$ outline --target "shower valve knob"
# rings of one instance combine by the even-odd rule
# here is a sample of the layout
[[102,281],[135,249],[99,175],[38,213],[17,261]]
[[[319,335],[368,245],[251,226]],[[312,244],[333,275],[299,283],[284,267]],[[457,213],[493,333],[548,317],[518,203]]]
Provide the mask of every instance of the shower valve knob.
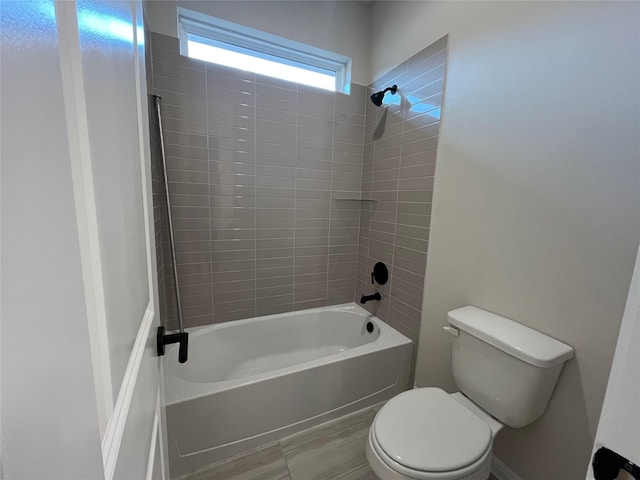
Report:
[[389,273],[387,268],[385,264],[381,262],[377,262],[374,266],[373,272],[372,270],[371,275],[372,285],[375,281],[380,285],[385,285],[387,282],[389,277]]

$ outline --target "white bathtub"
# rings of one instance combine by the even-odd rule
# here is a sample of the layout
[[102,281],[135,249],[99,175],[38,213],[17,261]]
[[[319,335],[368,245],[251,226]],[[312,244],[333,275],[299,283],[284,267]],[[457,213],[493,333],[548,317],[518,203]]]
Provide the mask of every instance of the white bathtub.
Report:
[[[165,389],[171,477],[176,477],[208,464],[266,443],[274,441],[301,430],[387,399],[406,389],[412,349],[411,341],[354,303],[249,319],[191,329],[189,337],[189,361],[185,364],[178,364],[175,344],[168,348],[165,363]],[[366,330],[369,322],[373,324],[371,334]]]

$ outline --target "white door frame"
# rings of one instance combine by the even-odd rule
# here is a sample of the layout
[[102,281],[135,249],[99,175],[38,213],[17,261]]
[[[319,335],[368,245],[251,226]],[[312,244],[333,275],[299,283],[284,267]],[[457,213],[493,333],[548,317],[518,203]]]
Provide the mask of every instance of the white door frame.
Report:
[[630,287],[608,383],[586,479],[593,480],[593,473],[592,464],[593,454],[602,446],[609,448],[637,465],[640,465],[640,248],[637,255]]
[[[68,128],[72,172],[87,314],[90,338],[99,426],[102,437],[102,451],[105,480],[114,478],[126,425],[145,352],[149,345],[149,340],[155,333],[152,328],[157,323],[158,301],[150,167],[150,152],[147,110],[147,97],[144,64],[144,40],[141,1],[131,1],[134,24],[132,28],[135,48],[133,67],[135,71],[140,153],[149,297],[149,302],[142,318],[121,385],[114,402],[109,351],[106,302],[104,294],[103,269],[100,252],[100,243],[84,82],[76,1],[56,0],[56,9],[60,46],[60,56],[66,113],[69,124],[78,128]],[[162,446],[161,395],[160,389],[155,398],[156,411],[148,460],[149,470],[147,474],[149,478],[152,473],[157,440]],[[167,478],[164,448],[160,448],[162,463],[162,478]]]
[[60,58],[65,111],[67,123],[78,128],[67,128],[69,145],[74,196],[76,211],[87,316],[90,336],[92,360],[100,433],[104,437],[108,420],[112,415],[114,406],[110,367],[106,310],[96,208],[87,114],[80,48],[76,2],[56,1],[56,16],[60,46]]

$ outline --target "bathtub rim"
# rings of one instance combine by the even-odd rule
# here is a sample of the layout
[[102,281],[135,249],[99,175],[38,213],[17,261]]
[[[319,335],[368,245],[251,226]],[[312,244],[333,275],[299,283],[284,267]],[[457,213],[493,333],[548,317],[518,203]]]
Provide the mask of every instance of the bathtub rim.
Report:
[[[233,320],[224,322],[185,328],[189,333],[190,337],[202,335],[204,331],[213,330],[220,330],[236,326],[266,321],[275,318],[295,316],[302,313],[313,313],[321,311],[328,311],[332,310],[348,312],[355,312],[361,314],[365,317],[371,317],[377,319],[385,326],[398,333],[397,331],[381,320],[376,316],[354,302],[313,308],[273,314],[261,316],[256,316],[244,319]],[[174,349],[178,347],[173,344],[166,346],[167,349]]]
[[[303,313],[314,313],[320,311],[342,311],[358,313],[365,320],[373,321],[379,330],[378,338],[365,344],[338,353],[253,375],[216,382],[192,382],[185,380],[177,375],[168,378],[167,368],[164,369],[165,401],[166,406],[197,399],[213,394],[253,384],[269,378],[278,378],[294,372],[321,364],[330,364],[342,361],[348,358],[385,350],[406,344],[414,345],[410,339],[357,304],[353,302],[344,304],[328,306],[238,320],[216,324],[187,328],[190,335],[202,335],[212,330],[218,330],[277,318],[294,316]],[[171,345],[167,350],[167,355],[174,358],[177,354],[178,345]]]

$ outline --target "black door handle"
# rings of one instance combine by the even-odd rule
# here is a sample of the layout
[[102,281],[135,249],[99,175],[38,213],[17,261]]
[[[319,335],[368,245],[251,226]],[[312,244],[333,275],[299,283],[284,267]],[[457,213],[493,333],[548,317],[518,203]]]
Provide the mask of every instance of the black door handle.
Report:
[[627,472],[636,480],[640,480],[640,468],[635,464],[624,457],[605,447],[601,447],[594,455],[592,464],[595,480],[615,480],[622,469]]

